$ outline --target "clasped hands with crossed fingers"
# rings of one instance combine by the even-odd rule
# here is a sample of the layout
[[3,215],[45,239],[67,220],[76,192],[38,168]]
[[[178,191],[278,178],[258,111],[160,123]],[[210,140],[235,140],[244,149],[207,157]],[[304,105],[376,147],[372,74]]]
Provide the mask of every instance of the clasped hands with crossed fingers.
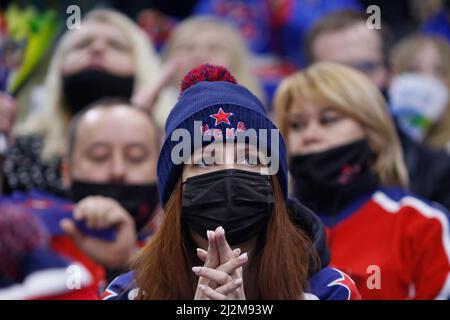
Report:
[[222,227],[218,227],[215,231],[207,231],[208,245],[207,251],[199,248],[197,252],[198,257],[204,262],[204,266],[197,266],[192,268],[193,271],[199,278],[194,300],[246,300],[243,283],[243,267],[248,261],[248,256],[246,252],[242,254],[240,249],[232,250],[227,241],[225,235],[225,231]]

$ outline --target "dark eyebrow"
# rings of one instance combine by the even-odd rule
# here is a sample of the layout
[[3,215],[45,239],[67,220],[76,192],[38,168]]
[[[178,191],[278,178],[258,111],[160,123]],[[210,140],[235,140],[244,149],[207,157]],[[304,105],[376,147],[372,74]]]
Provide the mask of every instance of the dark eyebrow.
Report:
[[295,112],[291,114],[290,113],[289,117],[294,118],[299,118],[304,117],[304,112]]

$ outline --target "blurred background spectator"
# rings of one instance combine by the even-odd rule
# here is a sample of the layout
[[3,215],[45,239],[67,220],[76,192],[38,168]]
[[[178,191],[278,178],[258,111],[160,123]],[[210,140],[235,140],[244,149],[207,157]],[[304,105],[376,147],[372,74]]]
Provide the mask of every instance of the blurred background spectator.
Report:
[[[449,101],[450,81],[450,45],[445,39],[435,36],[419,34],[412,34],[395,45],[391,52],[391,58],[390,58],[393,75],[412,74],[418,74],[435,80],[428,90],[426,85],[426,81],[421,78],[406,92],[411,99],[415,92],[420,92],[421,88],[427,89],[419,100],[418,112],[417,116],[422,117],[423,121],[428,122],[423,129],[422,139],[419,141],[436,148],[444,148],[450,152],[450,105]],[[435,111],[435,117],[429,118],[424,114]],[[421,120],[417,119],[409,119],[410,122],[415,121],[417,127]],[[436,91],[436,90],[444,91],[442,93]],[[439,100],[434,103],[435,99]]]
[[252,67],[252,56],[244,40],[236,29],[218,18],[217,17],[191,17],[178,24],[169,37],[162,52],[162,57],[167,69],[168,66],[172,71],[170,75],[167,79],[167,85],[162,94],[162,99],[163,103],[159,104],[155,111],[155,117],[162,128],[164,126],[166,118],[171,110],[171,106],[174,106],[179,96],[179,86],[183,78],[190,70],[198,65],[205,63],[211,63],[221,65],[232,71],[238,82],[245,86],[263,101],[266,101],[262,87],[260,82],[257,78]]
[[159,59],[143,32],[130,20],[122,14],[108,10],[92,11],[83,21],[81,30],[68,30],[58,42],[46,77],[42,100],[35,110],[31,110],[23,123],[16,124],[15,140],[6,156],[4,171],[5,192],[12,190],[30,190],[35,188],[61,195],[65,193],[60,178],[60,159],[65,146],[65,135],[69,121],[76,112],[88,104],[98,99],[108,96],[130,98],[142,88],[157,80],[160,64]]

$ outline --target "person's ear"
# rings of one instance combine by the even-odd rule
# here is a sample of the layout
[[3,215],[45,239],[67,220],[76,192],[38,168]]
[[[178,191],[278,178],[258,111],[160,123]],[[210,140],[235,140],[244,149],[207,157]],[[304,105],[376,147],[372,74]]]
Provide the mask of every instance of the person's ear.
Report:
[[65,189],[69,189],[70,185],[71,185],[72,181],[70,173],[70,161],[68,157],[67,156],[63,156],[61,162],[61,168],[60,166],[61,173],[61,177],[64,190]]

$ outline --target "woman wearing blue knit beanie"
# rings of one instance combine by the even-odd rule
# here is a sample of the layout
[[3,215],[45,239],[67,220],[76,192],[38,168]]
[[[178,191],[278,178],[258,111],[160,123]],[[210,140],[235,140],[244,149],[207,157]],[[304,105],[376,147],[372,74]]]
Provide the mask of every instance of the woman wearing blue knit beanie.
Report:
[[165,217],[160,229],[138,255],[130,272],[116,278],[108,287],[104,299],[335,299],[359,299],[359,293],[350,278],[339,270],[326,267],[329,259],[322,225],[314,214],[297,202],[287,199],[287,170],[285,146],[278,130],[269,119],[260,101],[244,87],[238,84],[225,68],[203,64],[190,72],[183,81],[181,94],[166,123],[166,137],[158,162],[158,186]]

